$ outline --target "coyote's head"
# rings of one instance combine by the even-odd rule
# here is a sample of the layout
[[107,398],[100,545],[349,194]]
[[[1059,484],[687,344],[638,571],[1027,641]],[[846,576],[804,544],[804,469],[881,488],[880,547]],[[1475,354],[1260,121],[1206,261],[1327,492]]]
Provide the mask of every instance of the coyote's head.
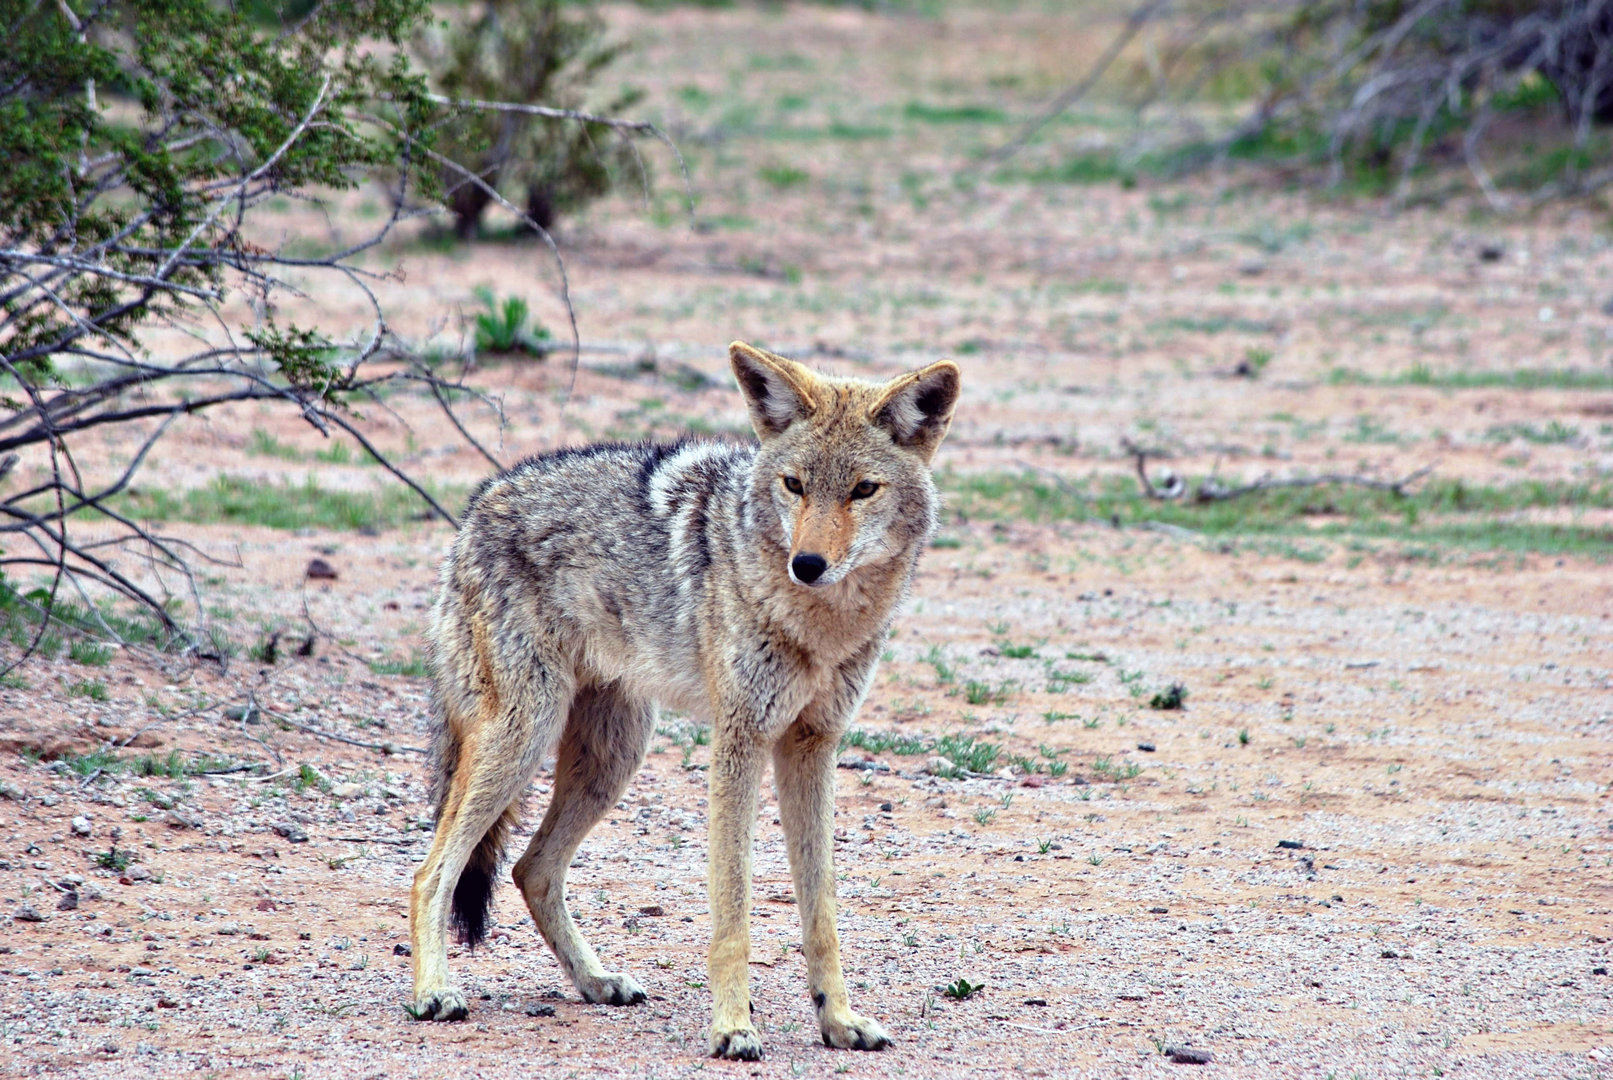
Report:
[[755,492],[761,513],[772,508],[781,526],[790,578],[799,585],[821,587],[839,582],[855,569],[912,553],[935,529],[938,500],[928,465],[948,430],[960,389],[960,368],[945,360],[883,384],[821,375],[793,361],[735,342],[730,347],[731,363],[762,445],[756,461]]

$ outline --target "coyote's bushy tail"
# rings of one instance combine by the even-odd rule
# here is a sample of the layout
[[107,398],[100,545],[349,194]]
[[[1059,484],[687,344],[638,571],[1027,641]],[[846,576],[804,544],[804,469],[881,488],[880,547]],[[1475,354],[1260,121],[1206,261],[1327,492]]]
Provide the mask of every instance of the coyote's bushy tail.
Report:
[[[451,903],[451,920],[459,940],[473,948],[486,939],[493,903],[493,894],[506,840],[518,816],[519,800],[504,810],[478,842],[455,885]],[[432,793],[438,829],[442,827],[442,815],[463,748],[450,723],[440,718],[433,748],[434,770]]]
[[486,939],[493,903],[493,893],[506,839],[517,818],[517,806],[507,807],[477,844],[455,886],[451,904],[451,918],[460,940],[472,948]]

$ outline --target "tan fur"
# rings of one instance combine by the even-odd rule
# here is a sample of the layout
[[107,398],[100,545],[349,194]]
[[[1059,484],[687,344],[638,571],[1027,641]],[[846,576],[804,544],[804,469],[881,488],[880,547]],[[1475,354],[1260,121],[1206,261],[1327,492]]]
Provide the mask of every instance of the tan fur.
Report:
[[438,827],[411,896],[415,1010],[424,1019],[463,1019],[469,1008],[447,978],[446,933],[451,905],[473,939],[480,931],[502,840],[533,770],[550,750],[557,752],[554,792],[541,825],[512,870],[535,924],[586,1000],[630,1005],[646,995],[629,975],[605,972],[564,905],[565,870],[587,832],[626,789],[653,731],[657,701],[710,716],[713,733],[709,780],[712,1054],[757,1059],[762,1045],[750,1018],[748,919],[757,789],[770,756],[802,924],[809,985],[823,1040],[831,1046],[878,1050],[890,1041],[879,1024],[850,1010],[836,926],[833,826],[835,751],[871,682],[891,618],[935,525],[938,502],[927,468],[947,429],[958,392],[958,368],[945,361],[883,385],[825,375],[736,341],[730,357],[761,443],[756,449],[696,443],[667,447],[594,447],[533,459],[492,480],[473,499],[443,571],[430,635],[438,729]]

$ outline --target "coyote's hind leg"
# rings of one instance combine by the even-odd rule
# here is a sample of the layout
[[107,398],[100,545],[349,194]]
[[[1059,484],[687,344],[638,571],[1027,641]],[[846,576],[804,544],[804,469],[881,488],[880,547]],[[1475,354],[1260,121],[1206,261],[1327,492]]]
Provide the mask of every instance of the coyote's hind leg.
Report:
[[474,853],[488,873],[497,862],[497,851],[477,851],[480,845],[502,839],[501,819],[523,793],[549,741],[543,733],[551,729],[564,702],[551,681],[531,680],[549,686],[551,693],[538,700],[506,700],[499,712],[483,716],[464,726],[454,751],[457,759],[440,809],[432,847],[414,878],[410,912],[414,983],[414,1014],[418,1019],[459,1020],[469,1015],[464,995],[451,985],[447,963],[447,932],[456,889]]
[[542,824],[511,873],[525,898],[535,924],[586,1002],[631,1005],[646,1000],[644,989],[628,974],[606,972],[593,949],[581,936],[566,905],[564,895],[567,869],[583,838],[621,796],[641,763],[654,727],[655,710],[649,703],[631,699],[615,684],[582,688],[574,699],[557,754],[553,795]]

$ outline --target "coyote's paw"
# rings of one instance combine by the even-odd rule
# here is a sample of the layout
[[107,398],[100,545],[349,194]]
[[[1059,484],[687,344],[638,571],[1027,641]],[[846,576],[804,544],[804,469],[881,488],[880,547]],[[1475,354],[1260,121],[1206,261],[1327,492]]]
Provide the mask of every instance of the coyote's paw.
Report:
[[457,1021],[466,1019],[468,1015],[468,1005],[462,992],[453,988],[446,988],[421,994],[417,999],[412,1014],[416,1020]]
[[730,1031],[719,1031],[713,1027],[710,1038],[710,1055],[715,1058],[756,1061],[762,1059],[762,1044],[758,1033],[753,1027],[748,1026]]
[[891,1044],[891,1039],[877,1021],[849,1012],[839,1018],[822,1018],[819,1022],[824,1045],[834,1048],[865,1050],[871,1051],[884,1049]]
[[606,973],[597,978],[579,980],[578,988],[584,1000],[590,1003],[623,1006],[641,1003],[647,999],[647,992],[630,975]]

